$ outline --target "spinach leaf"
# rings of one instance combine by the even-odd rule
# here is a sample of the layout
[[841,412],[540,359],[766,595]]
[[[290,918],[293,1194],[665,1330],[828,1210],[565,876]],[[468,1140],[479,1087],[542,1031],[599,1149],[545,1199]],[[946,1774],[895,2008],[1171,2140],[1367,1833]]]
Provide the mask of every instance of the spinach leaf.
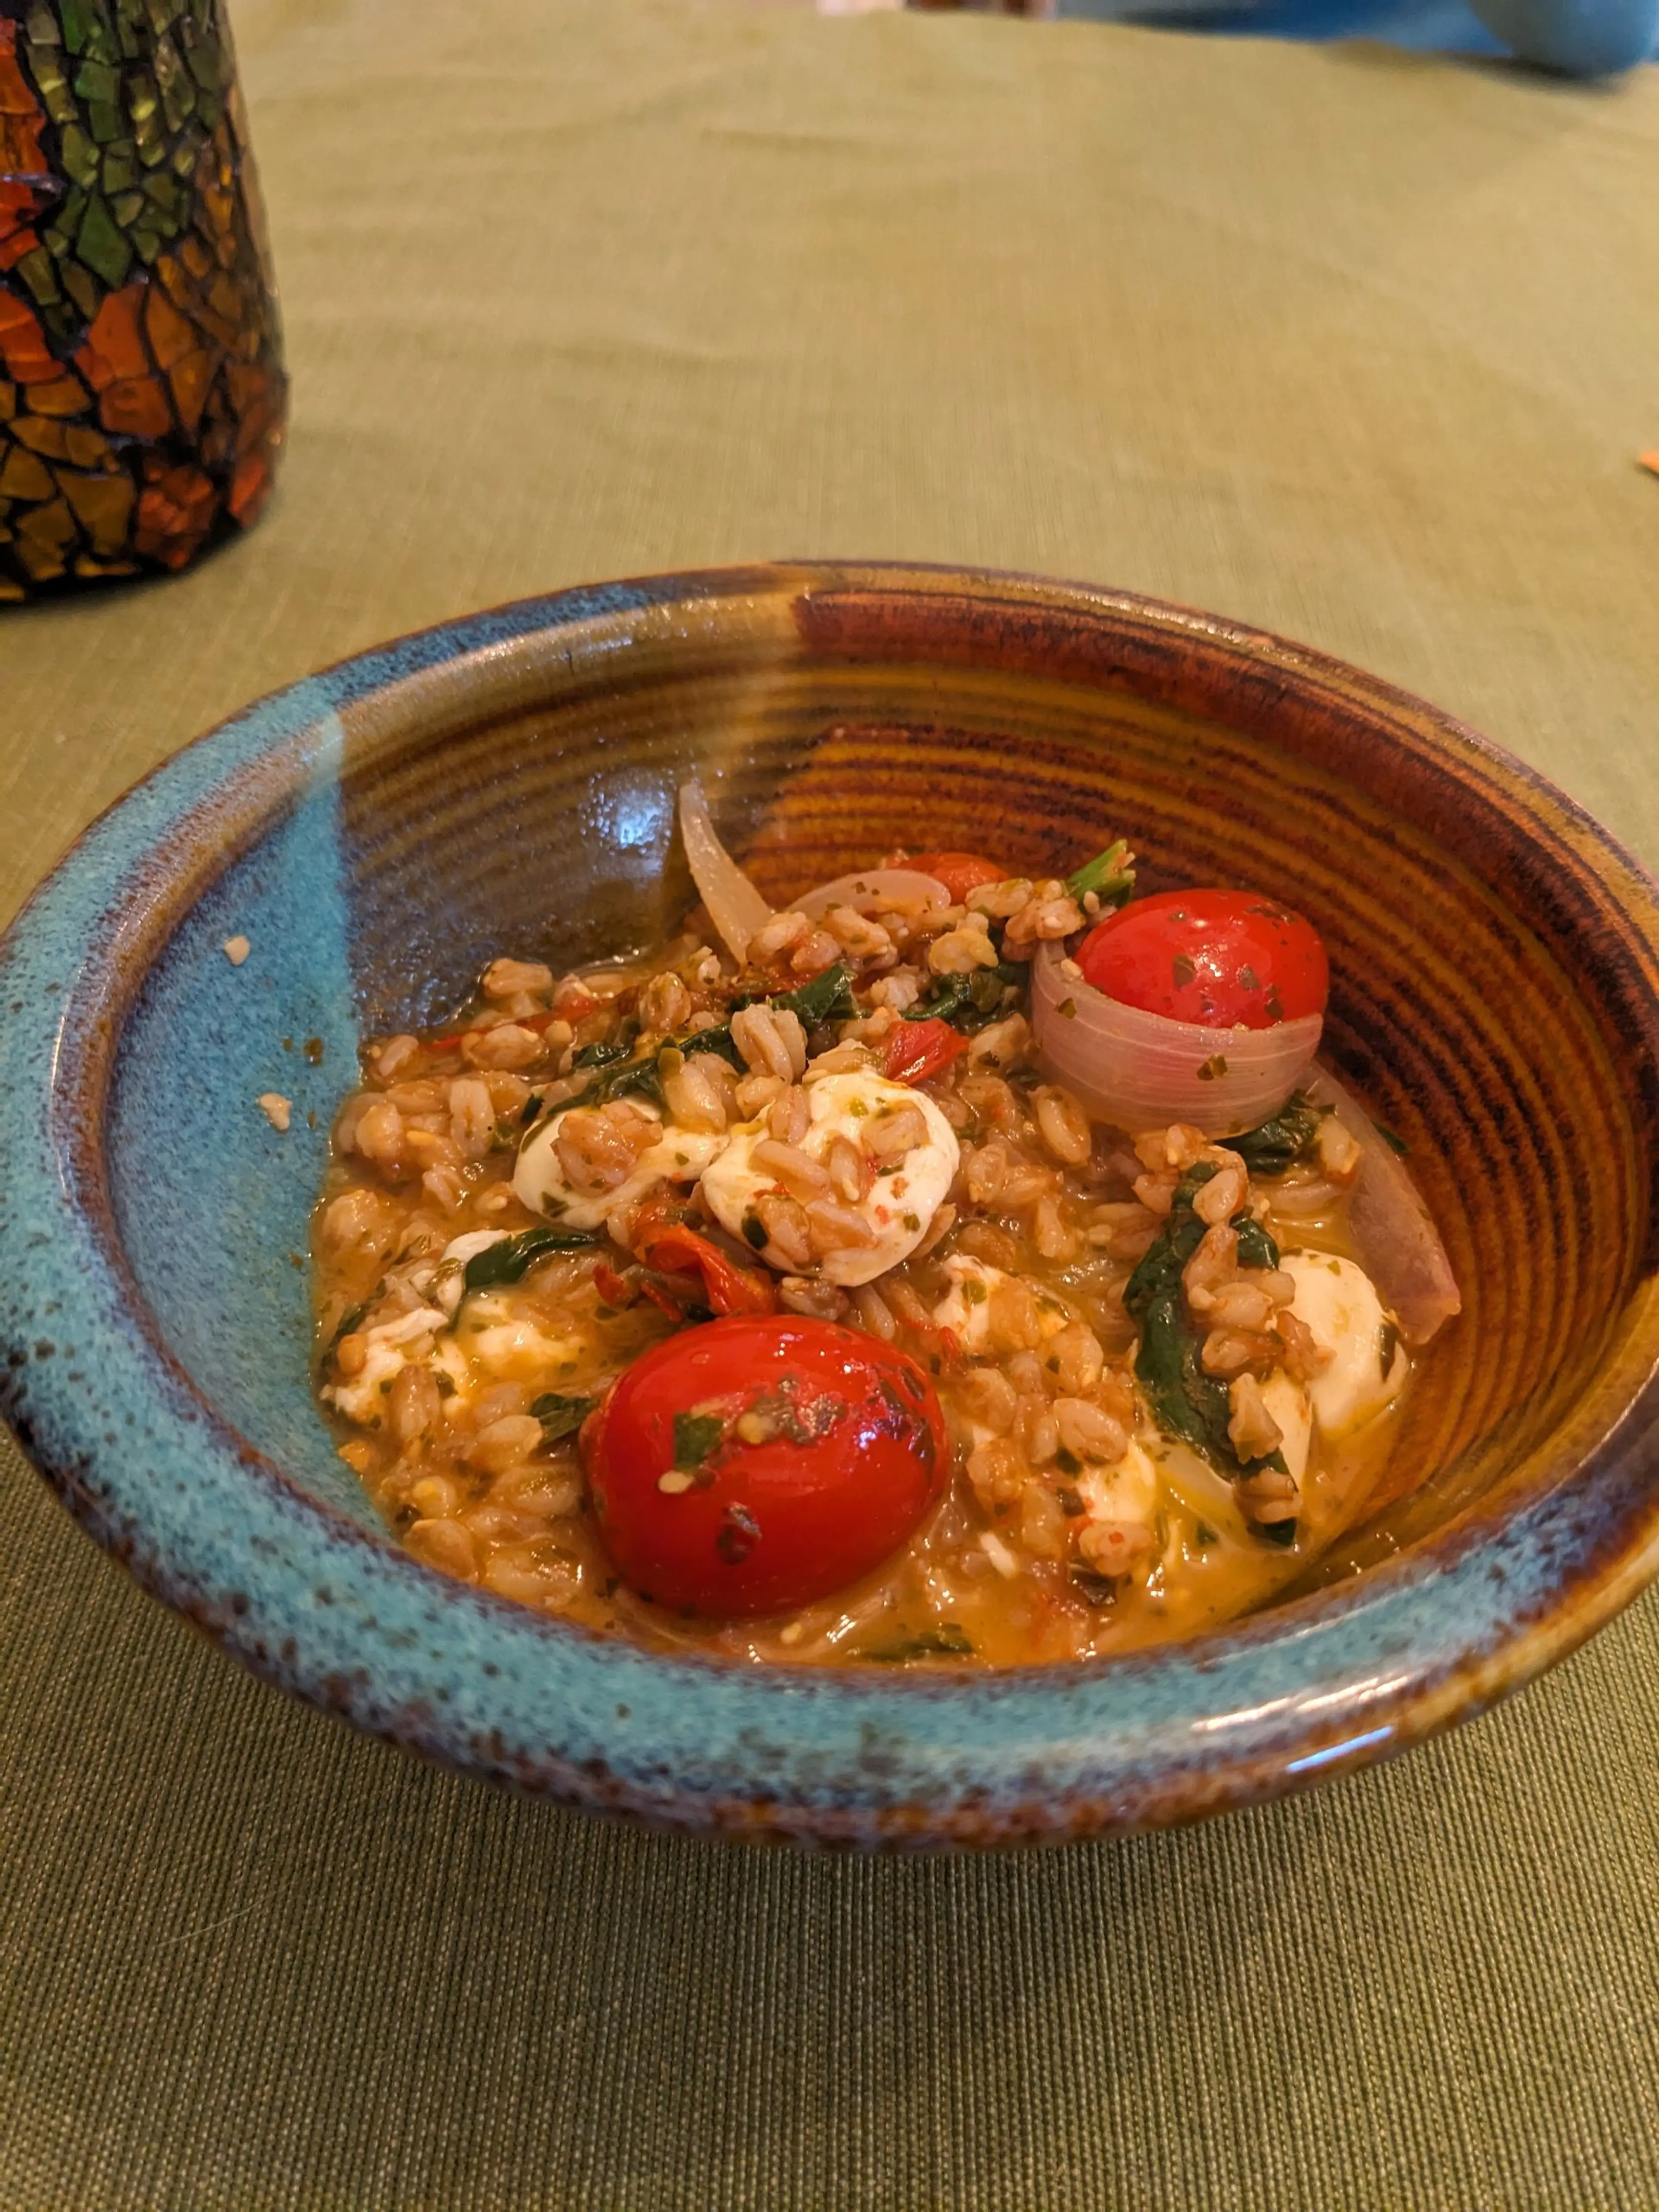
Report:
[[532,1415],[541,1422],[545,1441],[550,1444],[575,1432],[599,1401],[596,1398],[567,1396],[549,1392],[533,1401],[529,1409]]
[[383,1279],[369,1299],[348,1308],[343,1314],[322,1355],[325,1359],[331,1358],[344,1336],[353,1332],[368,1314],[374,1298],[378,1297],[385,1287]]
[[1275,1241],[1261,1224],[1247,1214],[1234,1217],[1232,1224],[1237,1233],[1238,1263],[1246,1267],[1276,1270],[1279,1264],[1279,1252]]
[[632,1042],[632,1035],[625,1035],[608,1042],[595,1042],[581,1048],[574,1054],[571,1064],[573,1069],[603,1066],[627,1058]]
[[[1137,1267],[1124,1292],[1124,1306],[1141,1329],[1135,1370],[1160,1430],[1192,1445],[1223,1473],[1235,1478],[1259,1466],[1285,1468],[1279,1451],[1247,1463],[1241,1462],[1229,1436],[1231,1406],[1227,1382],[1206,1372],[1201,1364],[1202,1339],[1187,1314],[1182,1274],[1205,1235],[1205,1224],[1193,1209],[1193,1195],[1218,1172],[1212,1163],[1199,1163],[1181,1178],[1165,1226]],[[1278,1251],[1260,1224],[1242,1213],[1232,1221],[1247,1265],[1278,1264]]]
[[1103,909],[1122,906],[1131,895],[1135,881],[1133,858],[1125,840],[1120,839],[1068,878],[1066,888],[1070,896],[1079,902],[1091,890],[1095,893]]
[[1276,1176],[1283,1174],[1305,1154],[1313,1143],[1322,1115],[1303,1093],[1297,1092],[1278,1115],[1245,1133],[1220,1140],[1230,1150],[1240,1155],[1252,1175]]
[[794,991],[768,998],[764,1002],[775,1011],[792,1010],[808,1030],[828,1021],[855,1018],[860,1011],[852,988],[850,969],[839,961]]
[[940,1018],[963,1033],[971,1035],[988,1025],[1000,1012],[1007,990],[1022,987],[1027,980],[1027,970],[1023,965],[1003,962],[995,966],[945,978],[927,999],[904,1012],[903,1018],[913,1023]]
[[746,1073],[746,1066],[732,1036],[729,1024],[720,1024],[689,1033],[672,1041],[672,1047],[688,1058],[694,1054],[717,1054],[740,1073]]
[[[850,971],[844,963],[836,963],[804,986],[782,994],[745,996],[738,1000],[739,1007],[763,1004],[774,1009],[794,1012],[808,1031],[829,1021],[856,1018],[860,1010],[853,992]],[[674,1048],[688,1056],[694,1053],[715,1053],[727,1060],[738,1073],[746,1073],[746,1065],[733,1037],[729,1023],[685,1034],[671,1041]],[[660,1099],[660,1090],[653,1094]]]
[[464,1294],[518,1282],[537,1261],[553,1254],[588,1249],[600,1241],[599,1232],[538,1226],[513,1235],[475,1255],[467,1262],[463,1279]]

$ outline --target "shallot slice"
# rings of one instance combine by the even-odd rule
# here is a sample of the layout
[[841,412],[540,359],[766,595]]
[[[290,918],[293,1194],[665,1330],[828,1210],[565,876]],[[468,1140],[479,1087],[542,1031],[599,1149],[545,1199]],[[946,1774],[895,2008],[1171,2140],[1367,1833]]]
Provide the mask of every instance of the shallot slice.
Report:
[[792,909],[817,921],[836,907],[847,907],[865,916],[884,910],[897,910],[913,914],[948,906],[952,902],[948,888],[937,878],[921,871],[890,866],[849,872],[791,902]]
[[1362,1156],[1351,1188],[1348,1220],[1357,1254],[1384,1305],[1391,1310],[1407,1342],[1414,1346],[1427,1343],[1446,1321],[1462,1311],[1462,1298],[1439,1233],[1407,1170],[1352,1092],[1326,1068],[1319,1066],[1303,1087],[1311,1105],[1328,1109],[1360,1146]]
[[1322,1015],[1310,1015],[1262,1029],[1218,1029],[1176,1020],[1115,1001],[1086,982],[1057,943],[1040,946],[1031,969],[1032,1021],[1041,1061],[1096,1116],[1134,1133],[1181,1121],[1213,1137],[1238,1133],[1273,1116],[1293,1093],[1313,1059],[1322,1031]]
[[739,966],[744,962],[750,939],[771,917],[773,910],[721,843],[714,829],[706,798],[698,780],[692,778],[680,787],[678,800],[680,829],[690,872],[715,928]]

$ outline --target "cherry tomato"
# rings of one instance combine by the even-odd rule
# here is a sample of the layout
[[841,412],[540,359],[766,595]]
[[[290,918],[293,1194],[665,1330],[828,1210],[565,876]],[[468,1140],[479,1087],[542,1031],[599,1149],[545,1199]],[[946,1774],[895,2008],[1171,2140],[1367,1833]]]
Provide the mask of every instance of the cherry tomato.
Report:
[[973,889],[1007,880],[1011,871],[977,854],[957,852],[935,852],[895,858],[885,865],[906,867],[934,878],[944,884],[955,902],[961,903]]
[[896,1021],[888,1031],[882,1072],[888,1079],[915,1085],[927,1079],[954,1061],[968,1047],[969,1038],[940,1018],[930,1018],[919,1022]]
[[1075,956],[1088,983],[1120,1003],[1202,1026],[1261,1029],[1324,1011],[1329,975],[1324,947],[1312,926],[1296,911],[1261,894],[1220,889],[1199,889],[1158,894],[1134,901],[1099,923],[1082,942]]
[[624,1373],[582,1431],[581,1445],[600,1534],[616,1567],[633,1589],[658,1603],[726,1619],[790,1609],[832,1593],[873,1569],[905,1541],[944,1490],[951,1460],[941,1407],[928,1379],[912,1359],[872,1338],[835,1324],[793,1316],[738,1316],[688,1329],[651,1348]]
[[776,1311],[775,1292],[770,1278],[762,1270],[740,1266],[708,1239],[683,1224],[670,1224],[636,1233],[635,1247],[647,1267],[663,1270],[702,1273],[707,1305],[717,1315],[770,1313]]

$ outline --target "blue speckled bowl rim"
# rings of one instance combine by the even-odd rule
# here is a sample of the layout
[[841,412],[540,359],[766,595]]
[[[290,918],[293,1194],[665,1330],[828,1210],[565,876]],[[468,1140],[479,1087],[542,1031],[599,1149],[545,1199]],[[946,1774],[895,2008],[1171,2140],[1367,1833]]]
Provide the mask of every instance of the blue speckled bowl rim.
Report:
[[[279,756],[319,754],[331,717],[413,676],[554,629],[698,601],[848,588],[1028,593],[1237,657],[1239,665],[1407,714],[1456,761],[1572,827],[1572,865],[1618,888],[1648,951],[1659,945],[1659,891],[1628,854],[1546,780],[1452,719],[1328,657],[1212,617],[1116,591],[906,564],[803,562],[678,574],[563,591],[438,626],[365,653],[259,701],[171,759],[96,821],[34,895],[1,945],[0,1127],[11,1200],[0,1227],[0,1399],[27,1453],[86,1527],[148,1588],[258,1674],[362,1727],[454,1766],[574,1803],[687,1830],[847,1845],[1009,1842],[1123,1831],[1250,1802],[1380,1758],[1516,1686],[1599,1626],[1659,1571],[1653,1286],[1640,1285],[1593,1389],[1547,1448],[1516,1472],[1499,1507],[1473,1511],[1419,1548],[1356,1579],[1212,1635],[1095,1666],[898,1676],[876,1670],[755,1669],[640,1652],[440,1577],[307,1494],[225,1423],[166,1350],[120,1255],[96,1153],[104,1101],[81,1097],[76,1077],[100,1023],[131,1000],[119,953],[125,916],[168,894],[167,841],[195,811]],[[256,1605],[237,1584],[236,1541],[283,1562]],[[156,1506],[164,1483],[187,1469],[200,1525],[169,1526]],[[97,1366],[97,1393],[70,1381],[70,1358]]]

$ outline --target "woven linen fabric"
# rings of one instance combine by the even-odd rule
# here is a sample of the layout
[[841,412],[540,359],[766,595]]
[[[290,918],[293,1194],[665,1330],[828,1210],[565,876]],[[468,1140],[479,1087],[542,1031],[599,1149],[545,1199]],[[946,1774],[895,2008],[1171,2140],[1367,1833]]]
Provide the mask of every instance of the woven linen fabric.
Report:
[[[181,579],[0,616],[0,911],[9,912],[84,821],[150,765],[243,700],[388,634],[577,580],[770,555],[896,556],[1020,567],[1142,588],[1291,632],[1425,692],[1550,772],[1651,860],[1659,860],[1659,487],[1634,458],[1659,442],[1659,74],[1589,90],[1447,60],[921,14],[830,20],[711,0],[246,0],[236,19],[283,294],[296,411],[276,501],[258,531]],[[246,1679],[131,1586],[0,1448],[0,2208],[33,2212],[133,2208],[495,2208],[1650,2207],[1659,2202],[1659,1600],[1647,1599],[1520,1699],[1386,1768],[1190,1831],[1028,1856],[900,1862],[810,1858],[658,1838],[507,1797],[422,1765]]]

